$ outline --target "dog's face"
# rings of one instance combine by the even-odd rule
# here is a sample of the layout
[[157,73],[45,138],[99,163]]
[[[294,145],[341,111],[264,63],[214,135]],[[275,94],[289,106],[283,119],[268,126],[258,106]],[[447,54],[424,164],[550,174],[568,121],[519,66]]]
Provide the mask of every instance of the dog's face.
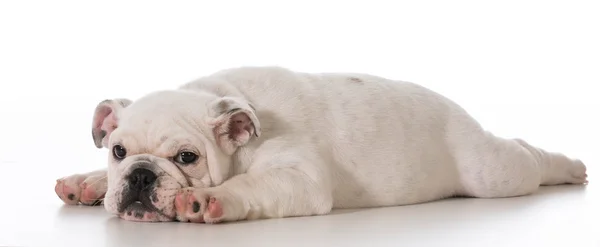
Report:
[[183,91],[166,91],[152,94],[133,102],[126,100],[111,100],[101,102],[96,109],[92,131],[96,147],[108,147],[108,189],[103,203],[108,211],[128,220],[143,221],[171,221],[175,219],[174,198],[179,189],[189,187],[203,188],[220,184],[228,177],[231,163],[231,155],[241,146],[245,145],[251,138],[260,134],[259,123],[252,106],[240,98],[224,98],[209,94]]

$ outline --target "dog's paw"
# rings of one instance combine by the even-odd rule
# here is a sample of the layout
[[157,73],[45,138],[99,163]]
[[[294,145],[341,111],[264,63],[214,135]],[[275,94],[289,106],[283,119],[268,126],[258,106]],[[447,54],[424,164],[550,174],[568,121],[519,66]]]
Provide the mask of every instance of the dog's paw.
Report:
[[55,187],[55,191],[59,198],[66,204],[71,205],[75,205],[79,203],[86,205],[93,206],[101,204],[107,189],[107,182],[106,173],[98,173],[80,174],[65,177],[57,180]]
[[571,178],[567,181],[573,184],[586,184],[588,183],[587,176],[587,169],[585,165],[580,160],[576,160],[572,165],[570,168],[570,174]]
[[177,219],[181,222],[206,223],[218,223],[235,219],[235,210],[228,210],[233,208],[233,200],[227,196],[216,191],[210,191],[202,189],[190,188],[183,189],[176,195],[174,204],[177,214]]

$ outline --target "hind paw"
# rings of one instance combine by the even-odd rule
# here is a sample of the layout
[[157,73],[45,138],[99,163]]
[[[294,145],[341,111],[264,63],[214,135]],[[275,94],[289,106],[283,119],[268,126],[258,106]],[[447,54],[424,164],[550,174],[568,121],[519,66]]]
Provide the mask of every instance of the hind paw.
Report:
[[580,160],[576,160],[573,164],[570,170],[571,179],[567,182],[574,184],[587,184],[588,182],[587,177],[587,169],[585,165]]

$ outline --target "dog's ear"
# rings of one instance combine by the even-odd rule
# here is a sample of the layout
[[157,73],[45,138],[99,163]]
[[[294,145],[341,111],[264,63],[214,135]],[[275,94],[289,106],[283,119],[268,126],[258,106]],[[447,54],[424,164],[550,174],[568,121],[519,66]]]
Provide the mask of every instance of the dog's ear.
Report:
[[93,120],[92,129],[92,134],[94,142],[97,148],[108,147],[108,140],[110,135],[118,126],[119,119],[118,118],[120,111],[132,103],[132,101],[125,99],[114,99],[112,100],[105,100],[99,103],[95,109]]
[[260,137],[261,133],[260,123],[256,115],[254,107],[243,99],[231,97],[222,97],[210,103],[209,108],[209,114],[212,118],[209,123],[213,131],[214,137],[220,148],[226,153],[230,155],[234,153],[237,148],[248,143],[253,136]]

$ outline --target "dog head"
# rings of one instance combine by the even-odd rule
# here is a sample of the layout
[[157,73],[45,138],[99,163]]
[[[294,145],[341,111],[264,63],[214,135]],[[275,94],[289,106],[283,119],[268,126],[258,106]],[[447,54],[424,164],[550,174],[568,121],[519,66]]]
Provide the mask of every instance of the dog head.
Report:
[[100,103],[95,110],[92,131],[95,146],[108,148],[108,187],[104,203],[106,209],[124,219],[139,221],[171,221],[175,219],[174,198],[179,189],[189,187],[212,187],[220,184],[230,176],[231,157],[234,152],[253,138],[260,136],[260,124],[256,116],[254,108],[244,99],[232,97],[221,97],[208,93],[185,91],[163,91],[148,95],[134,102],[124,99],[107,100]]

